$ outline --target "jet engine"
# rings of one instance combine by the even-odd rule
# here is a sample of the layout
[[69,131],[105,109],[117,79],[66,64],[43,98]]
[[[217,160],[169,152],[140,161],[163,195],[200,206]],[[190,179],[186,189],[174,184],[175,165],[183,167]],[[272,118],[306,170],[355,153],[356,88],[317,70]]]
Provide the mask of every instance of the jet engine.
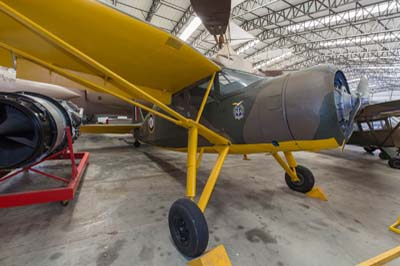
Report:
[[54,153],[63,149],[67,146],[67,138],[66,129],[69,127],[73,141],[78,137],[81,120],[79,111],[75,105],[65,101],[58,101],[44,95],[33,93],[0,93],[0,170],[9,170],[28,166]]

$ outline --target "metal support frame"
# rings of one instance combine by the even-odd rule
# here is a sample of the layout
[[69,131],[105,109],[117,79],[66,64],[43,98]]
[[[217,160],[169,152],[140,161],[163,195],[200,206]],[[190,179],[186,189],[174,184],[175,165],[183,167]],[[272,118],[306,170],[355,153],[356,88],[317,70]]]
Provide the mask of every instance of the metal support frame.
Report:
[[287,162],[284,161],[280,155],[276,152],[277,153],[272,153],[272,155],[275,159],[281,166],[291,178],[291,179],[294,183],[295,182],[301,181],[300,180],[297,175],[295,167],[297,166],[297,163],[292,153],[292,152],[287,151],[283,153]]
[[[68,144],[66,148],[61,151],[49,156],[42,160],[28,167],[23,168],[19,170],[11,172],[0,178],[0,183],[17,176],[18,174],[31,171],[48,178],[50,178],[64,183],[68,185],[64,187],[59,187],[33,191],[0,194],[0,208],[5,208],[19,206],[42,203],[57,201],[68,201],[73,199],[80,182],[82,176],[88,163],[89,157],[89,152],[74,153],[70,130],[67,126],[66,131]],[[57,176],[34,168],[36,166],[50,160],[71,160],[71,177],[68,179]],[[80,160],[78,164],[76,164],[76,160]]]
[[204,152],[204,148],[200,148],[200,149],[197,159],[197,163],[196,165],[197,169],[200,167],[202,159]]

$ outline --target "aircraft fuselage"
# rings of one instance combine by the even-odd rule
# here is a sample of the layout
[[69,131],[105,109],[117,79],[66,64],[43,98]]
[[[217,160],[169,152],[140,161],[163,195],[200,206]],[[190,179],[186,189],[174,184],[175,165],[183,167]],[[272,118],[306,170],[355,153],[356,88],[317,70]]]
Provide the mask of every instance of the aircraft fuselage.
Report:
[[[233,145],[243,145],[248,148],[249,152],[261,152],[268,151],[273,147],[290,144],[290,150],[310,150],[310,141],[319,141],[322,148],[331,148],[341,145],[351,132],[353,118],[358,107],[354,98],[350,95],[347,82],[342,72],[328,66],[321,66],[273,78],[266,78],[232,70],[224,69],[218,74],[204,110],[200,123],[230,140]],[[141,141],[155,145],[170,148],[185,148],[187,144],[187,130],[177,126],[165,120],[149,114],[146,118],[138,137]],[[174,109],[188,118],[195,119],[208,81],[206,80],[190,87],[174,96],[171,105]],[[212,146],[206,139],[199,137],[199,147]],[[258,147],[251,148],[253,144]]]

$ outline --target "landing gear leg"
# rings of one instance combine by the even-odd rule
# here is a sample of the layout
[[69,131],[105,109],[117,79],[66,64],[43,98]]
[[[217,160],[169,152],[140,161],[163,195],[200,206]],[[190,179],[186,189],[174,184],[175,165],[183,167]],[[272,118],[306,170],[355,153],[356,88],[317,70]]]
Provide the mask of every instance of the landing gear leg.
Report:
[[284,152],[287,163],[284,161],[278,153],[272,153],[273,156],[276,160],[286,171],[285,176],[285,180],[289,188],[293,190],[298,192],[305,193],[309,192],[313,189],[315,182],[314,176],[311,171],[307,168],[303,166],[297,164],[291,152]]
[[229,150],[228,146],[219,148],[219,155],[197,204],[194,202],[196,195],[196,173],[198,162],[202,156],[196,159],[197,151],[197,128],[194,127],[189,130],[189,139],[187,165],[187,181],[186,198],[177,200],[170,209],[168,218],[171,236],[178,250],[185,256],[194,258],[200,256],[207,248],[209,236],[208,227],[204,214],[207,205],[213,191],[224,162]]

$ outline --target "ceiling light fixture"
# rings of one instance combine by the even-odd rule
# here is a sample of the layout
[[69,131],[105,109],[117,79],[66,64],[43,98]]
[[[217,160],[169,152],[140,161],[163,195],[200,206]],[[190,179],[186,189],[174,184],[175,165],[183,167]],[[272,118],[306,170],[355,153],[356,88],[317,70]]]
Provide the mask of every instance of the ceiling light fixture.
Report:
[[202,23],[201,19],[198,17],[194,17],[190,23],[185,29],[179,36],[180,39],[184,41],[187,41],[191,35],[195,32]]

